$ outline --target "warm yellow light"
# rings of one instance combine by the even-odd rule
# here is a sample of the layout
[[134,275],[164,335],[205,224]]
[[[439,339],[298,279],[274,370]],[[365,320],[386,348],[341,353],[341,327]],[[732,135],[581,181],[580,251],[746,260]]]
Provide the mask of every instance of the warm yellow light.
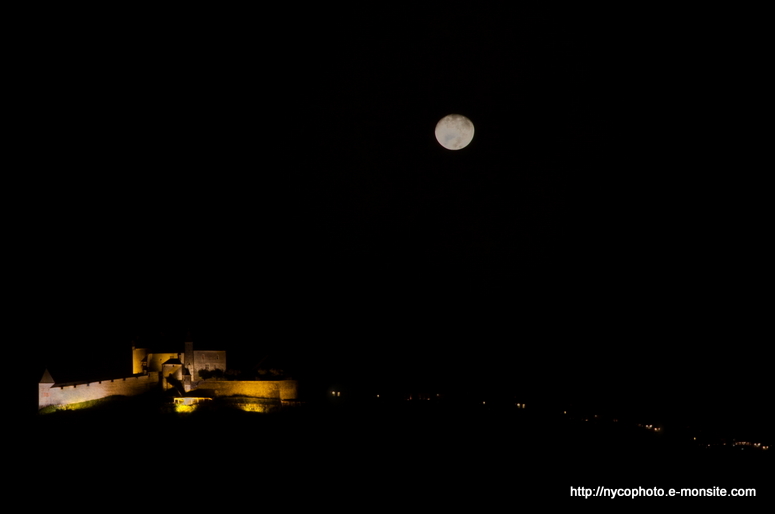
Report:
[[267,406],[260,404],[244,404],[239,406],[241,410],[247,412],[254,412],[263,413],[267,412]]

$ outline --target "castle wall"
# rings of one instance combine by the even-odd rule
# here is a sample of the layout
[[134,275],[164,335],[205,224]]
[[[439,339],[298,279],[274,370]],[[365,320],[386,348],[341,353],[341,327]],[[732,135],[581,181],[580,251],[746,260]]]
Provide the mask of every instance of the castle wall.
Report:
[[212,370],[219,369],[225,371],[227,370],[226,359],[226,351],[204,351],[194,350],[192,355],[186,356],[185,361],[194,380],[199,380],[198,370]]
[[148,355],[148,371],[161,371],[164,362],[171,359],[178,359],[181,355],[178,353],[152,353]]
[[171,378],[175,381],[181,381],[183,378],[182,372],[183,368],[182,364],[164,364],[163,369],[161,375],[163,379],[163,387],[165,390],[173,387],[174,386],[166,379]]
[[147,375],[143,375],[84,383],[80,383],[69,385],[62,385],[43,383],[39,385],[39,409],[53,405],[66,405],[99,399],[115,395],[132,396],[140,394],[150,390],[159,382],[159,373],[150,373]]
[[278,398],[282,400],[294,400],[298,398],[298,383],[294,380],[266,381],[217,381],[207,380],[199,384],[200,388],[208,390],[213,390],[218,396],[224,396],[241,395],[260,398]]
[[279,382],[280,396],[281,400],[298,400],[298,382],[294,380],[283,380]]

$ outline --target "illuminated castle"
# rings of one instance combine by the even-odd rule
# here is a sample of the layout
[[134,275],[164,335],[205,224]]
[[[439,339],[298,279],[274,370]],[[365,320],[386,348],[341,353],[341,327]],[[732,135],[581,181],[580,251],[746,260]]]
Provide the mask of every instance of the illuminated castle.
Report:
[[102,380],[57,383],[47,369],[44,373],[39,384],[39,409],[51,406],[62,407],[113,396],[133,396],[160,388],[167,390],[174,389],[180,398],[203,396],[240,396],[279,401],[283,404],[297,399],[297,382],[293,380],[257,380],[249,381],[203,380],[199,371],[226,370],[226,351],[194,350],[193,341],[186,341],[183,353],[151,353],[149,349],[132,347],[132,375]]
[[226,370],[226,351],[207,351],[193,350],[193,341],[186,341],[184,353],[149,353],[149,349],[132,347],[133,355],[133,375],[145,375],[151,373],[159,373],[164,382],[163,387],[168,390],[177,382],[182,384],[185,391],[190,391],[197,386],[200,371]]

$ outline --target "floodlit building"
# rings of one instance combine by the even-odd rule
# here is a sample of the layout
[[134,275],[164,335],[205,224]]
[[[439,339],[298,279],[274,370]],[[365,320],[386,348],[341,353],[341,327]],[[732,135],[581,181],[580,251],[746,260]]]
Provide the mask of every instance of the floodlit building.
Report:
[[183,383],[183,389],[187,392],[192,390],[201,380],[200,371],[213,371],[217,370],[226,371],[226,352],[222,350],[194,350],[193,341],[186,341],[185,346],[185,351],[181,353],[149,353],[149,349],[132,347],[133,357],[133,373],[138,375],[159,372],[165,381],[163,385],[166,389],[172,387],[175,382]]
[[217,370],[226,371],[226,352],[222,350],[195,350],[193,340],[184,343],[184,352],[151,352],[146,348],[132,347],[132,375],[109,379],[58,383],[47,369],[39,382],[39,409],[51,406],[63,408],[112,396],[133,396],[157,389],[169,390],[174,389],[179,398],[194,398],[198,390],[206,390],[208,396],[235,396],[273,400],[283,403],[297,401],[297,382],[293,380],[261,380],[237,381],[205,379],[200,372]]

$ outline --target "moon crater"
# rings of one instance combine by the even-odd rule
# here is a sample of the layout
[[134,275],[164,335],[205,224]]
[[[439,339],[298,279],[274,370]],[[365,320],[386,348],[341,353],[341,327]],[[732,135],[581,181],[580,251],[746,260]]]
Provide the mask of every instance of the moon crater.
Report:
[[437,124],[435,130],[435,135],[438,142],[445,148],[451,150],[458,150],[466,147],[472,141],[474,133],[474,127],[472,122],[465,116],[456,114],[450,114],[441,119]]

